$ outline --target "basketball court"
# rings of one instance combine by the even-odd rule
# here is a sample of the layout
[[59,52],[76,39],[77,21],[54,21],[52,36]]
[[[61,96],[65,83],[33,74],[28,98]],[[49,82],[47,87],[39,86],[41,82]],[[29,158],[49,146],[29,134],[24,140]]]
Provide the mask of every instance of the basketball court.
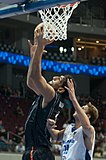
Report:
[[[0,153],[0,159],[3,160],[21,160],[22,155],[20,154],[16,154],[12,153],[14,154],[8,153]],[[56,156],[56,160],[61,160],[60,156]],[[101,158],[102,159],[97,158],[94,158],[94,160],[105,160]]]

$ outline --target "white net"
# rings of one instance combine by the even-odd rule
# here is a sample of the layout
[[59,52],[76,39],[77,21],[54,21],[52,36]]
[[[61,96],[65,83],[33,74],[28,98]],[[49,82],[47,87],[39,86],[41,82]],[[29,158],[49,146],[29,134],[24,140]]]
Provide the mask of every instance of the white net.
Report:
[[65,6],[63,5],[50,8],[42,10],[39,10],[39,12],[41,16],[41,18],[44,24],[44,38],[51,40],[55,39],[53,40],[57,41],[58,40],[66,40],[67,38],[67,25],[68,21],[71,16],[74,9],[78,6],[79,2],[75,2],[74,4],[68,4]]

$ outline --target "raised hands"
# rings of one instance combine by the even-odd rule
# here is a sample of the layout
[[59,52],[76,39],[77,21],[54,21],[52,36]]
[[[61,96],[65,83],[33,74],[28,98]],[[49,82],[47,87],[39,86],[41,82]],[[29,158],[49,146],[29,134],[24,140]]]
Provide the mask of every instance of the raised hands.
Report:
[[[34,43],[33,45],[29,39],[28,42],[30,49],[30,55],[31,59],[32,57],[35,52],[38,45],[43,45],[45,48],[45,45],[51,44],[54,40],[48,40],[43,38],[44,31],[44,27],[43,23],[41,23],[35,28],[34,33]],[[44,52],[48,52],[46,51],[44,50]]]
[[33,44],[33,46],[30,40],[28,40],[28,42],[30,49],[30,58],[31,56],[31,59],[34,54],[36,50],[37,46],[37,44]]
[[36,40],[38,44],[41,44],[45,46],[46,45],[50,44],[55,40],[50,40],[43,38],[44,32],[44,27],[43,23],[41,23],[35,28],[34,33],[34,40],[36,43]]
[[76,99],[74,85],[73,80],[71,79],[69,80],[68,78],[67,82],[67,86],[69,87],[65,87],[68,91],[70,100],[73,101],[75,99]]
[[30,49],[30,58],[31,56],[31,59],[34,54],[36,50],[38,44],[35,31],[34,32],[34,43],[33,45],[29,39],[28,42]]

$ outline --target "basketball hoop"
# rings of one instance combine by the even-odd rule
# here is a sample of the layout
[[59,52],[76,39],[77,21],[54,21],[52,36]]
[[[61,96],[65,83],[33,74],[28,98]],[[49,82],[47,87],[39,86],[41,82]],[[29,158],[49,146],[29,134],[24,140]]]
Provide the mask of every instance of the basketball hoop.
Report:
[[72,14],[74,10],[78,5],[81,2],[76,2],[72,4],[70,4],[57,6],[50,8],[42,10],[39,10],[39,12],[41,16],[41,18],[44,24],[44,36],[43,38],[51,40],[56,40],[54,41],[61,40],[66,40],[67,38],[67,25],[68,21]]

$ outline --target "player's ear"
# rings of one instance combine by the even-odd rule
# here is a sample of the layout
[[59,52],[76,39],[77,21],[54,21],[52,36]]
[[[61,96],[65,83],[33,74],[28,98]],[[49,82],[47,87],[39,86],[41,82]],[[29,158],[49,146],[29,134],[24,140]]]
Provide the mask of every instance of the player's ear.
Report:
[[59,87],[57,91],[60,93],[62,93],[66,90],[62,87]]

